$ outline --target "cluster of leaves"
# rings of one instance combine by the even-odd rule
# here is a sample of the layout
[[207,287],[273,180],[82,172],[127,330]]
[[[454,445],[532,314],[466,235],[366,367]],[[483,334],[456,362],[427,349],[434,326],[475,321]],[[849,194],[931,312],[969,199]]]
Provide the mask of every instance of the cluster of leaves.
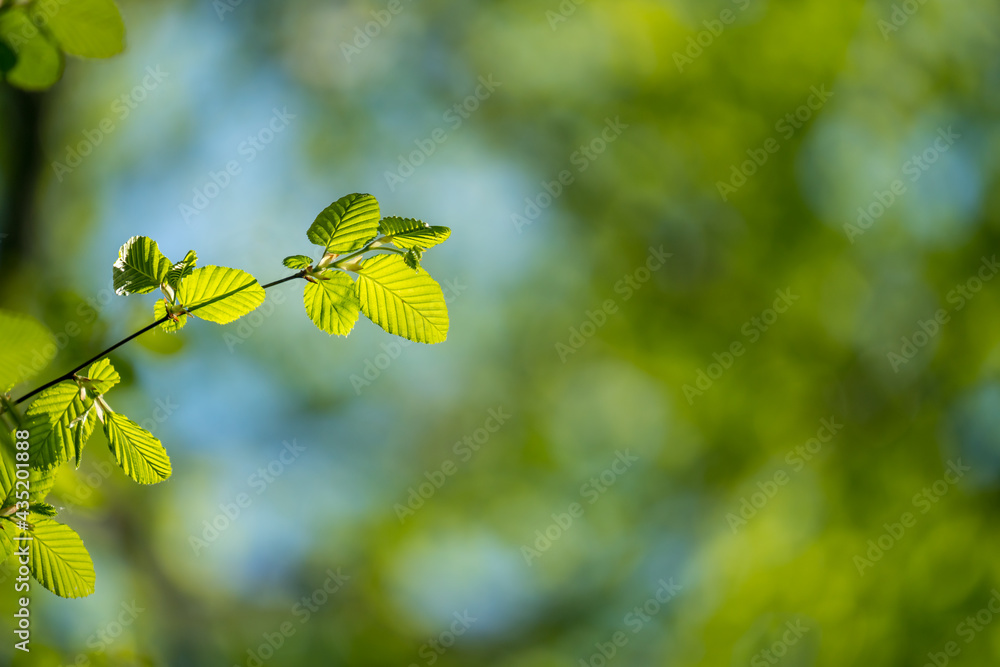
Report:
[[[319,260],[299,254],[283,259],[284,267],[299,271],[286,279],[301,278],[307,281],[304,293],[304,309],[318,328],[332,335],[348,336],[362,313],[389,333],[417,342],[432,344],[446,340],[449,320],[442,289],[420,265],[424,250],[444,242],[450,235],[450,229],[400,217],[381,218],[377,200],[370,194],[350,194],[338,200],[321,212],[307,231],[308,240],[324,249]],[[113,273],[115,291],[120,295],[147,294],[159,288],[163,297],[154,304],[154,316],[163,330],[174,333],[185,326],[189,315],[220,324],[227,324],[253,311],[264,302],[265,290],[252,275],[241,270],[215,266],[196,268],[197,255],[192,249],[181,262],[172,263],[149,237],[135,236],[122,245]]]
[[[417,220],[397,217],[380,218],[379,206],[375,198],[367,194],[351,194],[333,203],[318,216],[307,232],[307,240],[323,248],[323,256],[317,262],[304,255],[289,256],[283,261],[286,267],[300,270],[308,283],[303,294],[306,311],[317,327],[330,334],[347,335],[353,329],[360,312],[388,332],[417,342],[432,344],[446,340],[449,321],[442,289],[419,264],[424,251],[445,241],[450,235],[449,228],[429,225]],[[366,257],[369,252],[387,253]]]
[[[75,374],[71,380],[60,382],[39,393],[23,416],[5,399],[6,414],[13,423],[12,431],[4,430],[0,448],[0,497],[4,498],[0,513],[0,561],[14,554],[18,538],[26,537],[30,555],[29,566],[33,577],[52,592],[63,597],[83,597],[93,592],[95,579],[93,564],[79,536],[68,527],[55,521],[56,509],[43,501],[55,482],[60,465],[72,459],[79,468],[83,450],[99,421],[115,460],[125,473],[140,484],[150,484],[166,480],[171,475],[171,463],[162,444],[150,433],[125,416],[112,410],[103,396],[121,380],[109,360],[105,358],[91,365],[84,376]],[[0,331],[6,332],[18,317],[0,312]],[[18,477],[16,463],[19,459],[30,464],[26,477]],[[1,355],[7,362],[11,357],[6,352]],[[9,380],[5,380],[5,391],[10,389]],[[43,330],[42,341],[49,334]]]
[[[329,334],[348,335],[362,312],[384,330],[420,343],[439,343],[447,337],[449,319],[441,287],[419,266],[424,251],[448,239],[451,230],[400,217],[381,218],[377,201],[368,194],[351,194],[336,201],[320,214],[306,233],[309,240],[324,249],[318,261],[302,254],[286,258],[283,265],[297,272],[265,287],[243,270],[215,266],[196,268],[197,254],[190,250],[181,262],[172,263],[153,240],[140,236],[129,239],[121,248],[112,270],[115,290],[119,295],[147,294],[159,289],[163,296],[154,303],[154,324],[175,333],[192,317],[220,324],[229,324],[259,307],[265,299],[265,288],[295,279],[305,279],[304,306],[315,325]],[[161,483],[171,475],[171,462],[161,442],[139,425],[110,407],[105,396],[121,379],[106,356],[63,377],[40,392],[22,415],[8,391],[40,370],[43,349],[56,349],[53,337],[44,326],[30,318],[0,311],[0,415],[5,421],[0,437],[0,563],[13,555],[18,544],[29,544],[31,573],[45,588],[62,597],[82,597],[94,591],[94,566],[78,534],[53,519],[57,509],[44,502],[62,465],[71,460],[79,467],[84,447],[100,422],[113,457],[128,477],[141,484]],[[27,463],[27,478],[17,470],[17,461]]]
[[215,266],[196,268],[197,256],[192,249],[181,262],[173,263],[162,254],[156,242],[146,237],[138,236],[128,240],[119,251],[119,257],[113,266],[113,285],[118,295],[147,294],[159,288],[164,298],[154,304],[154,318],[165,321],[160,325],[164,330],[175,332],[184,326],[190,313],[197,311],[199,318],[220,324],[227,324],[252,311],[263,303],[265,296],[264,290],[253,276],[240,270]]
[[44,90],[60,80],[64,66],[65,55],[92,58],[108,58],[121,52],[124,48],[125,31],[123,21],[113,0],[0,0],[0,72],[10,84],[26,90]]

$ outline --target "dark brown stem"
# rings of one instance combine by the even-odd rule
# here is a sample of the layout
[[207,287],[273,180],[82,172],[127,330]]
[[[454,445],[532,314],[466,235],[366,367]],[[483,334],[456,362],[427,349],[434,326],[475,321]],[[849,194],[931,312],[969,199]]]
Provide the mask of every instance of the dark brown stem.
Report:
[[[167,315],[125,338],[71,370],[14,401],[14,404],[18,404],[59,383],[65,381],[72,380],[75,374],[89,365],[97,361],[134,339],[168,320],[171,316]],[[262,286],[263,290],[304,276],[305,272],[303,271]],[[190,313],[204,306],[196,306],[186,311]]]

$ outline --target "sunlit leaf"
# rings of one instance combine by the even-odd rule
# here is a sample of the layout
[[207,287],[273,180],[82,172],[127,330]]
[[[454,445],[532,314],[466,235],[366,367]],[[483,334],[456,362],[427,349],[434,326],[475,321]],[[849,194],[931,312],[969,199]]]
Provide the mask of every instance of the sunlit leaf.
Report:
[[287,257],[283,261],[283,265],[289,269],[298,270],[305,269],[312,265],[313,261],[310,257],[303,255],[296,255]]
[[184,279],[194,270],[197,262],[197,256],[194,250],[190,250],[182,261],[174,264],[168,272],[166,280],[167,284],[176,290]]
[[29,472],[29,477],[30,491],[29,500],[32,502],[44,500],[54,486],[58,477],[60,469],[59,467],[52,467],[48,468],[31,468]]
[[0,519],[0,563],[4,562],[16,552],[17,546],[13,538],[21,532],[13,522],[6,519]]
[[82,456],[82,451],[92,435],[97,421],[97,411],[92,408],[81,418],[79,418],[72,430],[73,436],[73,451],[75,462],[75,466],[79,468]]
[[311,243],[324,247],[326,253],[343,253],[360,248],[377,234],[380,215],[378,202],[371,194],[351,194],[340,199],[321,212],[307,232],[307,236]]
[[32,539],[28,542],[30,555],[29,567],[34,578],[43,586],[55,594],[65,598],[73,598],[84,597],[93,593],[96,578],[92,561],[81,539],[72,529],[50,518],[36,514],[30,514],[29,521],[33,526],[28,533]]
[[120,376],[107,357],[92,364],[86,372],[86,376],[89,380],[89,384],[95,394],[101,395],[106,393],[120,382]]
[[58,513],[55,507],[45,502],[39,502],[35,503],[31,503],[28,510],[32,513],[47,517],[54,517]]
[[352,330],[359,316],[359,303],[354,282],[348,275],[340,271],[327,271],[313,283],[307,283],[304,295],[304,302],[307,313],[318,328],[330,334],[345,336]]
[[140,484],[152,484],[164,481],[171,475],[172,468],[169,458],[160,441],[147,431],[128,418],[118,413],[105,413],[104,418],[104,431],[115,459],[126,474]]
[[[0,506],[9,506],[15,502],[16,480],[16,453],[15,444],[17,435],[0,428]],[[60,469],[56,467],[43,468],[33,467],[28,470],[29,501],[36,502],[44,500],[54,485]]]
[[403,256],[404,263],[409,267],[415,270],[420,269],[420,262],[424,251],[418,247],[412,247]]
[[0,503],[3,503],[13,490],[15,485],[16,475],[16,465],[15,452],[12,435],[4,430],[0,432]]
[[451,231],[448,227],[438,226],[430,226],[420,220],[391,216],[383,219],[379,225],[378,232],[385,237],[395,245],[401,248],[421,248],[426,249],[442,243],[449,238]]
[[28,409],[26,413],[27,419],[25,427],[30,433],[29,446],[30,461],[33,467],[47,467],[59,465],[70,458],[74,452],[73,434],[70,425],[92,405],[92,399],[81,397],[81,388],[74,382],[62,382],[41,392]]
[[120,295],[148,293],[158,288],[165,280],[171,268],[171,263],[160,251],[156,242],[144,236],[136,236],[129,239],[120,249],[118,259],[113,266],[113,283],[116,293]]
[[117,8],[112,0],[49,0],[34,3],[32,13],[35,23],[44,26],[67,54],[83,57],[98,58],[106,58],[119,53],[124,49],[125,27]]
[[251,312],[263,303],[266,293],[254,277],[247,273],[236,269],[213,266],[196,269],[182,284],[178,292],[178,301],[195,317],[220,324],[227,324]]
[[[16,483],[16,460],[13,434],[0,430],[0,506],[11,506],[15,501]],[[27,482],[29,489],[29,502],[35,502],[43,501],[54,485],[60,469],[56,467],[48,468],[29,468]]]
[[367,260],[357,271],[359,278],[356,283],[362,312],[370,319],[388,332],[416,342],[432,344],[444,341],[447,336],[449,321],[447,309],[441,287],[422,269],[412,270],[399,255],[378,255]]

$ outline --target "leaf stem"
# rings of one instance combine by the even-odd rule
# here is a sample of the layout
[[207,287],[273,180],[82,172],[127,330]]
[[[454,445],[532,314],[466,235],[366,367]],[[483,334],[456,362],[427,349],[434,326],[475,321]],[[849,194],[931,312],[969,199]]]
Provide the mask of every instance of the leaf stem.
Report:
[[[382,241],[385,237],[378,237],[365,244],[362,248],[348,253],[340,257],[329,266],[341,268],[341,264],[345,263],[368,252],[376,242]],[[377,250],[382,248],[374,248]]]
[[73,378],[74,374],[118,348],[169,319],[169,316],[165,316],[120,341],[89,360],[83,363],[61,376],[47,383],[16,400],[14,403],[18,404],[59,383]]
[[301,271],[297,273],[275,281],[261,287],[265,290],[271,287],[290,281],[297,278],[301,278],[305,276],[305,271]]
[[[168,320],[169,314],[155,321],[147,326],[116,343],[90,359],[64,374],[32,391],[16,400],[14,404],[19,404],[31,398],[41,392],[61,382],[73,379],[74,375],[79,371],[109,354],[120,347]],[[304,276],[306,272],[302,271],[262,286],[265,290],[269,288]],[[189,314],[202,306],[196,306],[188,310]]]

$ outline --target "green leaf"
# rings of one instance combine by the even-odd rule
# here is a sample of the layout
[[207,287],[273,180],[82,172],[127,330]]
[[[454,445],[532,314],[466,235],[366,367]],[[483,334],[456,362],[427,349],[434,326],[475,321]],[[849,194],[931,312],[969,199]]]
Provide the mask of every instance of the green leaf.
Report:
[[388,332],[416,342],[432,344],[444,341],[447,336],[449,321],[447,309],[441,288],[424,269],[412,270],[399,255],[378,255],[367,260],[357,270],[359,277],[357,286],[361,309],[368,318]]
[[106,393],[120,382],[120,376],[107,357],[91,365],[86,373],[90,385],[95,395],[102,395]]
[[[15,496],[16,486],[16,464],[14,442],[13,435],[4,431],[0,431],[0,507],[11,506],[16,500]],[[59,472],[58,466],[49,468],[30,468],[28,474],[29,502],[43,501],[54,485]]]
[[20,534],[20,531],[13,522],[6,519],[0,519],[0,565],[15,553],[17,548],[14,537]]
[[148,293],[158,288],[166,279],[172,264],[160,251],[156,242],[144,236],[136,236],[131,238],[120,248],[118,260],[113,264],[113,284],[117,294],[122,295]]
[[73,434],[70,425],[91,407],[93,399],[81,397],[81,389],[76,383],[64,382],[43,391],[34,401],[25,413],[28,418],[25,428],[30,432],[29,444],[29,454],[32,467],[46,468],[58,465],[69,459],[75,451]]
[[[17,403],[5,394],[0,394],[0,415],[5,415],[10,423],[14,424],[17,429],[23,428],[23,416],[17,407]],[[0,429],[1,434],[4,429]]]
[[29,481],[31,489],[29,499],[32,502],[44,500],[48,495],[54,486],[58,477],[60,468],[56,467],[51,467],[46,469],[32,468],[29,472]]
[[168,272],[166,280],[167,284],[176,290],[184,279],[194,270],[197,260],[197,256],[194,250],[189,250],[183,261],[174,264]]
[[75,458],[75,467],[79,468],[81,461],[83,449],[93,433],[97,420],[97,411],[91,407],[78,422],[75,428],[73,428],[73,451]]
[[11,84],[26,90],[42,90],[51,86],[60,79],[63,69],[63,55],[55,43],[33,24],[27,10],[21,7],[13,7],[0,12],[0,38],[16,55],[16,64],[6,72],[6,80]]
[[36,514],[47,517],[54,517],[58,513],[55,507],[47,503],[41,502],[30,504],[29,511]]
[[29,520],[34,526],[29,532],[32,538],[29,542],[30,560],[29,567],[34,578],[43,586],[60,597],[69,598],[84,597],[93,593],[96,578],[92,561],[81,539],[72,529],[47,517],[39,515],[30,515]]
[[316,278],[316,282],[307,283],[304,295],[304,302],[307,313],[318,328],[330,334],[347,336],[353,328],[359,316],[359,303],[354,282],[348,275],[340,271],[329,271]]
[[106,58],[119,53],[124,49],[125,27],[117,8],[112,0],[58,0],[47,2],[35,2],[32,14],[36,24],[44,25],[67,54],[92,58]]
[[448,227],[438,226],[430,226],[420,220],[391,216],[383,219],[379,225],[378,232],[383,235],[396,246],[404,249],[417,247],[425,249],[438,245],[449,238],[451,231]]
[[58,350],[55,339],[46,327],[33,318],[8,311],[0,310],[0,372],[0,393],[6,393],[15,385],[32,377],[45,368]]
[[6,500],[14,489],[16,478],[16,466],[15,451],[13,441],[13,436],[5,431],[0,431],[3,435],[0,445],[0,505],[6,506]]
[[404,263],[409,267],[415,270],[420,269],[420,263],[423,253],[423,248],[415,247],[409,249],[403,257]]
[[[0,430],[0,507],[11,506],[16,500],[14,491],[23,490],[16,487],[16,464],[14,440],[14,434]],[[59,472],[58,466],[49,468],[30,468],[28,472],[29,502],[42,501],[54,485]]]
[[312,265],[313,261],[310,257],[303,255],[296,255],[287,257],[283,261],[283,265],[289,269],[300,270],[305,269]]
[[182,283],[178,292],[178,301],[193,315],[199,318],[220,324],[227,324],[253,311],[263,303],[266,293],[253,276],[240,270],[224,267],[208,266],[196,270]]
[[160,441],[125,416],[117,413],[104,413],[104,431],[115,459],[126,474],[140,484],[152,484],[164,481],[170,476],[172,470],[170,460]]
[[309,241],[324,248],[326,253],[345,253],[362,247],[377,234],[378,222],[380,217],[379,204],[371,194],[350,194],[338,200],[322,211],[306,233]]
[[[172,319],[168,319],[160,325],[162,330],[169,333],[175,333],[185,326],[187,322],[187,314],[181,313],[176,315],[176,320]],[[158,321],[167,315],[167,305],[165,301],[161,299],[154,302],[154,321]]]

